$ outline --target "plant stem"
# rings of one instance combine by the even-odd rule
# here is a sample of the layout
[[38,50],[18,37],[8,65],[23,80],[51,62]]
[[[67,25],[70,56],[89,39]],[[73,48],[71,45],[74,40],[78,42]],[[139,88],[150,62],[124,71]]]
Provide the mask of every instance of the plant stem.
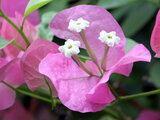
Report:
[[107,84],[114,95],[118,100],[120,98],[118,94],[114,89],[108,82]]
[[18,42],[13,41],[11,44],[19,48],[20,50],[25,51],[25,50],[22,46],[17,43]]
[[84,30],[83,29],[80,33],[81,38],[86,48],[87,52],[89,56],[96,65],[98,68],[101,74],[102,77],[103,75],[103,73],[98,63],[97,57],[96,56],[92,48],[89,44],[86,37]]
[[135,98],[143,97],[152,95],[156,94],[160,94],[160,89],[156,90],[155,90],[143,93],[135,94],[134,95],[124,96],[120,97],[121,100],[127,100]]
[[21,35],[28,46],[30,45],[30,43],[28,39],[24,33],[23,34],[23,30],[22,32],[21,29],[13,22],[12,21],[12,20],[7,17],[2,10],[3,9],[0,9],[0,13],[2,17],[12,25],[20,34]]
[[17,88],[15,88],[9,84],[3,81],[1,82],[10,88],[18,93],[19,93],[30,96],[36,98],[45,102],[51,103],[51,100],[47,98],[37,95],[33,93],[28,92]]
[[49,83],[45,77],[44,78],[46,83],[48,87],[50,92],[50,95],[52,110],[54,106],[54,104],[52,96],[52,89],[49,84]]
[[23,31],[24,21],[25,23],[25,18],[23,18],[22,24],[20,29],[22,30],[20,31]]
[[149,92],[140,93],[132,95],[124,96],[119,97],[118,99],[112,102],[109,106],[112,106],[116,104],[121,101],[124,101],[137,98],[142,97],[148,96],[156,94],[160,94],[160,89],[156,89],[158,90],[149,91]]

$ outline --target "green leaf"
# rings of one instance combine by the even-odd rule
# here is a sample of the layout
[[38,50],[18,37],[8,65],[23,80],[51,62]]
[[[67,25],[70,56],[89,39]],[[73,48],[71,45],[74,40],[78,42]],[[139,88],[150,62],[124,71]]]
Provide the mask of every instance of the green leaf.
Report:
[[133,35],[146,25],[153,16],[157,9],[152,3],[148,2],[138,2],[138,3],[131,5],[129,10],[128,11],[124,20],[122,23],[122,25],[121,25],[125,35],[128,37],[129,37]]
[[53,11],[45,13],[44,13],[41,18],[41,24],[39,24],[38,29],[39,34],[40,38],[47,40],[52,41],[54,34],[53,33],[48,27],[51,21],[56,14],[58,12],[51,12]]
[[82,48],[80,48],[80,54],[78,55],[80,59],[84,62],[87,60],[91,60],[91,59],[88,55],[86,50]]
[[129,38],[126,38],[126,44],[125,49],[125,53],[128,53],[134,46],[138,44],[137,42]]
[[160,88],[160,62],[156,62],[158,63],[155,63],[152,67],[150,71],[150,76],[153,83],[157,88]]
[[58,13],[54,11],[50,11],[45,13],[44,13],[41,18],[41,22],[42,24],[49,25],[54,16]]
[[2,49],[8,45],[13,43],[12,42],[14,41],[14,39],[10,41],[7,40],[1,37],[0,38],[0,49]]
[[41,18],[43,14],[51,11],[54,12],[58,12],[68,7],[68,0],[53,0],[53,1],[43,7],[39,9],[40,16]]
[[52,1],[53,0],[30,0],[25,10],[24,18],[25,18],[30,14],[37,9],[38,9],[43,6]]
[[98,5],[104,8],[108,9],[117,8],[125,5],[130,4],[139,0],[99,0]]
[[118,21],[120,21],[124,16],[125,18],[125,15],[129,12],[127,11],[131,8],[129,6],[125,6],[125,7],[118,8],[114,10],[111,11],[112,16]]
[[54,35],[52,31],[47,27],[42,24],[41,23],[38,27],[38,29],[39,37],[45,40],[52,41]]

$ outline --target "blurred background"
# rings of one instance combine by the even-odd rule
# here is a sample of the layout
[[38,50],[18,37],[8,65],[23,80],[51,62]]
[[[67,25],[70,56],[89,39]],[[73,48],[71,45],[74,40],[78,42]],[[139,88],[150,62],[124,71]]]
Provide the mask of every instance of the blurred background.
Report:
[[[64,40],[59,40],[59,38],[55,37],[52,32],[47,28],[54,15],[63,9],[71,7],[82,4],[98,5],[108,10],[118,22],[122,28],[126,37],[132,39],[137,42],[145,45],[149,49],[152,54],[152,63],[139,62],[135,63],[131,75],[128,77],[116,74],[112,74],[111,78],[111,82],[113,86],[117,91],[121,95],[127,95],[139,93],[154,90],[160,88],[160,59],[154,58],[154,54],[150,46],[150,39],[151,35],[155,22],[157,13],[159,9],[160,5],[160,0],[52,0],[54,1],[39,9],[40,19],[41,17],[41,23],[38,27],[39,31],[39,34],[42,39],[46,39],[51,40],[55,42],[60,45],[64,43]],[[42,102],[30,97],[18,94],[18,97],[22,102],[25,107],[30,113],[33,116],[38,120],[136,120],[142,110],[146,109],[150,109],[160,111],[160,95],[154,95],[147,97],[140,98],[128,101],[126,101],[116,104],[116,106],[109,108],[107,108],[102,111],[94,113],[87,113],[83,114],[76,112],[71,111],[65,107],[61,104],[56,104],[52,110],[50,104]],[[39,94],[43,94],[42,90],[38,90],[34,92],[36,92]],[[22,86],[20,87],[27,90],[26,86]],[[85,56],[85,52],[80,53]]]

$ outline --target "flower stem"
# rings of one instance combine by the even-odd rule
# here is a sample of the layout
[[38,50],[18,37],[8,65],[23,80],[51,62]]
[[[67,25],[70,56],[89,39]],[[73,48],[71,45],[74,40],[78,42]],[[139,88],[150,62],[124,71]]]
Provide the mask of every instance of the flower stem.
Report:
[[106,44],[104,53],[101,63],[101,68],[105,71],[106,71],[107,61],[107,57],[109,49],[109,48]]
[[11,85],[3,81],[1,82],[10,88],[18,93],[19,93],[29,96],[36,98],[45,102],[51,103],[51,100],[47,98],[37,95],[33,93],[28,92],[17,88],[15,88]]
[[114,89],[108,82],[107,84],[114,95],[118,100],[120,98],[118,94]]
[[158,90],[155,90],[147,92],[136,94],[127,96],[123,96],[119,98],[122,100],[127,100],[135,98],[143,97],[152,95],[156,94],[160,94],[160,89],[156,89]]
[[25,51],[25,50],[22,46],[17,43],[18,42],[13,41],[11,44],[19,48],[20,50]]
[[78,64],[84,71],[90,75],[94,75],[93,74],[90,68],[84,63],[79,59],[78,55],[73,55],[72,57],[75,59]]
[[20,34],[21,35],[28,46],[30,45],[30,43],[28,39],[24,33],[23,34],[23,30],[22,32],[21,29],[13,22],[12,21],[12,20],[7,17],[2,10],[1,8],[0,10],[0,15],[14,27]]
[[149,91],[149,92],[140,93],[132,95],[124,96],[119,97],[118,99],[112,102],[109,106],[112,106],[116,104],[121,101],[124,101],[137,98],[142,97],[148,96],[156,94],[160,94],[160,89],[156,89],[158,90]]
[[88,42],[86,38],[84,30],[83,29],[80,33],[81,39],[82,37],[83,42],[85,45],[87,52],[89,56],[97,66],[101,74],[102,77],[103,75],[103,73],[98,63],[97,57],[96,56]]
[[52,110],[54,106],[54,104],[52,96],[52,90],[50,86],[48,81],[47,80],[45,76],[44,78],[46,83],[49,89],[50,93],[51,104]]

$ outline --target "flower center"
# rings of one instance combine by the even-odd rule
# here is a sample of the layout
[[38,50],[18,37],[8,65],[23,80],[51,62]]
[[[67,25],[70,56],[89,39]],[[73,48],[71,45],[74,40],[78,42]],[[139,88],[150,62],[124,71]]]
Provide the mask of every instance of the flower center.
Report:
[[112,35],[111,37],[109,34],[108,39],[112,39]]
[[60,46],[59,49],[60,52],[65,54],[66,57],[70,57],[74,55],[76,55],[80,52],[79,48],[80,46],[80,42],[78,41],[74,41],[70,39],[68,39],[63,46]]
[[102,42],[106,44],[106,45],[110,47],[114,47],[114,46],[119,44],[120,40],[120,39],[117,35],[116,37],[116,32],[115,31],[109,32],[107,32],[103,30],[100,32],[100,35],[98,39]]
[[77,25],[80,25],[82,23],[78,22]]
[[87,27],[89,27],[89,23],[90,25],[89,21],[82,19],[84,18],[80,18],[76,20],[76,21],[71,19],[69,23],[68,29],[76,32],[80,32],[86,28]]
[[71,49],[72,47],[72,45],[70,45],[69,44],[68,49]]

